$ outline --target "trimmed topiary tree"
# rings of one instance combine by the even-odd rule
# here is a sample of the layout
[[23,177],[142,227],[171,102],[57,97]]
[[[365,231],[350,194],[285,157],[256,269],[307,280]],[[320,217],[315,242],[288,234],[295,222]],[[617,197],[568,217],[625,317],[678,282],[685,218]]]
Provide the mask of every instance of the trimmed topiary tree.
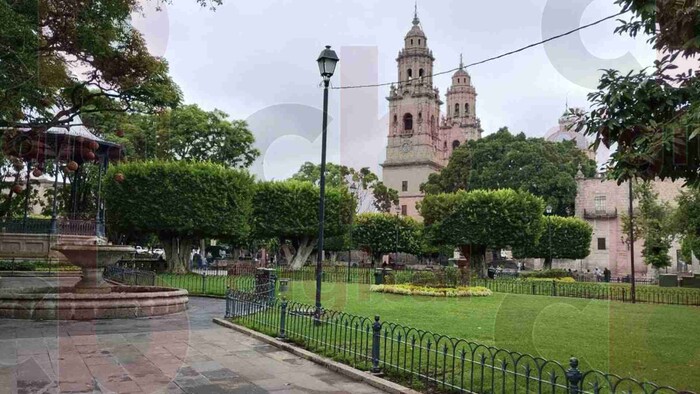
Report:
[[372,258],[372,264],[379,260],[383,254],[398,252],[415,254],[419,254],[421,250],[421,238],[420,225],[413,218],[406,216],[398,216],[385,213],[365,213],[356,216],[352,232],[352,238],[355,245],[371,254]]
[[487,248],[497,249],[509,247],[518,248],[536,242],[543,230],[542,214],[544,209],[544,200],[527,192],[503,189],[494,191],[478,190],[469,192],[463,191],[447,194],[429,195],[421,202],[420,209],[425,222],[427,234],[433,242],[459,247],[467,262],[467,267],[476,267],[485,276],[484,254]]
[[253,177],[243,170],[234,170],[217,164],[201,162],[150,161],[120,164],[110,168],[105,185],[105,192],[109,224],[112,229],[122,233],[143,234],[156,234],[164,246],[169,270],[176,272],[186,272],[192,245],[202,238],[214,238],[235,241],[244,239],[248,234],[254,183]]
[[[592,228],[586,221],[572,217],[550,216],[544,218],[544,229],[538,241],[534,243],[530,243],[513,249],[513,255],[517,258],[544,258],[544,269],[548,270],[552,268],[552,258],[565,259],[582,259],[590,254],[590,247],[592,236]],[[551,232],[551,250],[550,247],[550,230]]]
[[[318,222],[319,188],[308,182],[293,180],[282,181],[264,182],[257,184],[253,202],[253,228],[254,236],[261,239],[270,238],[280,238],[281,249],[291,269],[299,269],[305,264],[317,244],[318,238]],[[325,223],[324,236],[329,238],[347,233],[351,224],[355,208],[355,203],[352,197],[345,188],[332,188],[326,188],[325,205]]]

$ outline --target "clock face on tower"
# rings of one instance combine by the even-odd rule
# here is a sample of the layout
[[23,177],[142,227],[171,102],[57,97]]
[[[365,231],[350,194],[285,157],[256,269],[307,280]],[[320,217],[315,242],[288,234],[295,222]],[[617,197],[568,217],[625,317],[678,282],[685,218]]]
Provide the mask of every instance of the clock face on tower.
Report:
[[404,141],[401,147],[402,152],[406,153],[410,151],[412,147],[412,146],[410,141]]

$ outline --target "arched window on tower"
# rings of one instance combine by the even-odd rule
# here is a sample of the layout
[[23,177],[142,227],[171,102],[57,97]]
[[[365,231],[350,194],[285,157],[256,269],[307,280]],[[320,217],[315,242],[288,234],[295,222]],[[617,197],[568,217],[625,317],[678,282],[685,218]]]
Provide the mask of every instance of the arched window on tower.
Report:
[[412,40],[411,38],[410,43],[412,46],[414,42],[413,43],[413,39]]
[[423,77],[424,75],[424,69],[420,68],[422,69],[419,69],[419,77]]
[[465,115],[468,115],[470,112],[469,104],[467,102],[465,105]]
[[413,117],[410,113],[406,113],[403,118],[404,126],[404,130],[407,131],[412,131],[413,129]]
[[396,124],[398,120],[397,119],[397,115],[395,114],[393,118],[393,123]]
[[460,142],[458,140],[454,140],[452,143],[452,148],[453,150],[460,146]]
[[407,71],[408,80],[411,80],[413,76],[412,74],[412,70],[410,67]]
[[421,45],[421,39],[418,39],[418,45]]
[[459,104],[457,103],[455,103],[454,110],[454,116],[457,117],[459,116],[460,108]]
[[422,121],[422,112],[419,112],[418,117],[418,122],[421,123]]

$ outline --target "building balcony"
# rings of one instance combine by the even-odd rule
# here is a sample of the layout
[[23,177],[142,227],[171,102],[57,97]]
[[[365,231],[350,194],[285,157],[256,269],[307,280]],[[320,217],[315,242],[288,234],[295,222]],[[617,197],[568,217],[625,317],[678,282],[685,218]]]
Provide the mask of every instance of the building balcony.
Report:
[[616,219],[618,215],[617,211],[617,207],[613,210],[590,210],[584,209],[583,215],[584,219]]

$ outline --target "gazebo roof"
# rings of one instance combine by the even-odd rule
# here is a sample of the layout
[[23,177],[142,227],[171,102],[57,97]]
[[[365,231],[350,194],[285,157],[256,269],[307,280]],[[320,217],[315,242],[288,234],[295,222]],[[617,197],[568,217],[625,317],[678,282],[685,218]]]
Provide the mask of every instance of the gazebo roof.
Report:
[[[58,157],[62,159],[73,160],[80,164],[96,160],[85,154],[89,150],[93,152],[97,158],[106,156],[111,160],[119,160],[123,156],[124,150],[122,145],[104,140],[93,133],[81,123],[73,125],[52,127],[45,131],[39,131],[27,128],[15,129],[15,133],[5,133],[5,153],[14,156],[18,156],[26,160],[36,160],[41,161]],[[92,142],[96,142],[97,148],[93,146]]]

